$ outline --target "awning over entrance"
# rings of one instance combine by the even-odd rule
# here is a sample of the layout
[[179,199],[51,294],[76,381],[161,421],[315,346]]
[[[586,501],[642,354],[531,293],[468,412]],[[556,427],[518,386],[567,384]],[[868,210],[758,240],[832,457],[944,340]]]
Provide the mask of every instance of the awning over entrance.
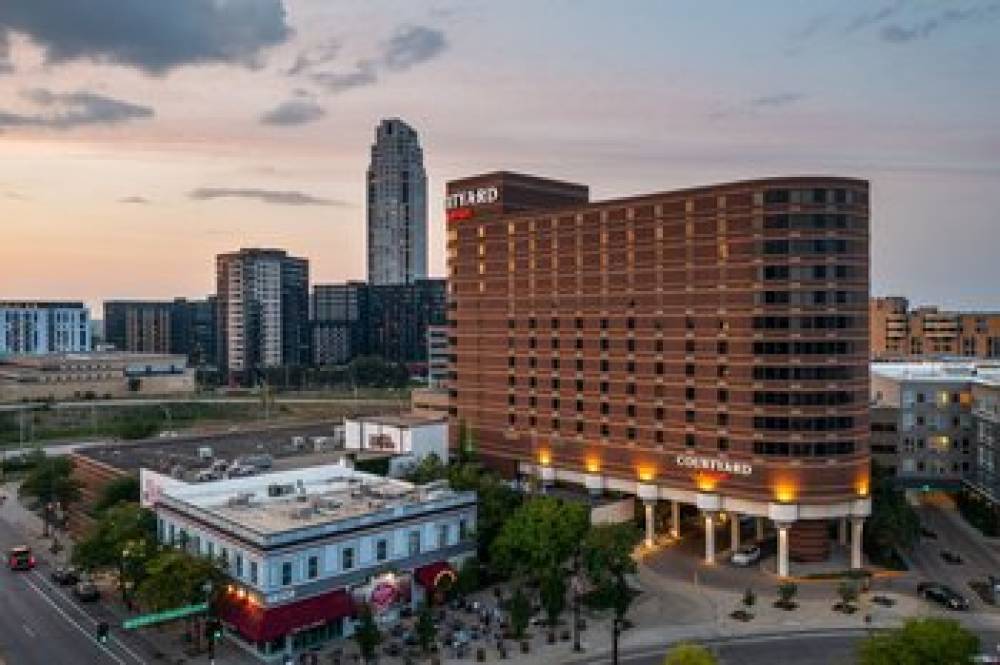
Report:
[[414,572],[414,576],[420,584],[429,590],[434,590],[445,580],[452,584],[456,581],[457,577],[453,567],[447,562],[437,562],[418,568]]
[[249,640],[255,642],[268,642],[287,634],[317,626],[338,618],[352,616],[354,608],[350,595],[344,590],[339,590],[280,606],[267,608],[255,605],[246,600],[228,598],[221,604],[220,617],[224,622]]

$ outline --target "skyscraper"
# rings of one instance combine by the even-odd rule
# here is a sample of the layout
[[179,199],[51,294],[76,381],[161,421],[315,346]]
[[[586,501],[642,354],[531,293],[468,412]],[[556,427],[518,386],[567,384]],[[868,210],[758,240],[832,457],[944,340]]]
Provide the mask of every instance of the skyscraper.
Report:
[[250,380],[255,370],[286,365],[304,365],[310,362],[310,341],[308,317],[308,260],[289,256],[283,251],[275,249],[242,249],[237,252],[217,256],[217,287],[219,363],[234,379]]
[[399,118],[383,119],[376,130],[376,139],[371,149],[371,161],[367,173],[367,221],[368,243],[367,274],[369,284],[377,285],[410,283],[427,277],[427,217],[426,176],[423,164],[423,156],[416,131]]

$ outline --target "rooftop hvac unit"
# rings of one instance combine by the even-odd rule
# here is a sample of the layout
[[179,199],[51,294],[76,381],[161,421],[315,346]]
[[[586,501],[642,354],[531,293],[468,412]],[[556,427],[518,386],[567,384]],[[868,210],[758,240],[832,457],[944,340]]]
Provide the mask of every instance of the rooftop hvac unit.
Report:
[[294,485],[288,484],[283,485],[281,484],[270,484],[267,489],[267,493],[269,497],[278,497],[288,495],[294,493]]
[[294,519],[307,519],[311,517],[315,514],[315,509],[311,506],[306,505],[294,508],[291,512],[291,517]]
[[228,502],[230,507],[238,507],[242,506],[246,507],[250,506],[252,498],[255,494],[251,493],[239,493],[235,496],[230,498]]

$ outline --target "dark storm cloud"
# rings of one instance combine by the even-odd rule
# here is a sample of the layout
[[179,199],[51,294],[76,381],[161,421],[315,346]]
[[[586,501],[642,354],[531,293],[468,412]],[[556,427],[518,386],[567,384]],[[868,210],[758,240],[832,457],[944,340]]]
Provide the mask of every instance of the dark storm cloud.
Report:
[[133,66],[153,75],[161,75],[178,66],[201,63],[236,63],[250,66],[255,65],[262,49],[285,41],[291,32],[286,22],[282,0],[54,0],[3,0],[0,4],[0,36],[15,32],[25,34],[44,49],[47,62],[54,63],[83,59]]
[[390,69],[401,71],[440,55],[447,48],[447,42],[442,31],[421,26],[403,26],[396,31],[385,46],[382,61]]
[[151,118],[155,114],[152,108],[85,91],[69,93],[55,93],[45,89],[32,89],[21,94],[39,108],[37,112],[29,113],[13,112],[0,110],[0,129],[15,127],[35,127],[65,130],[88,125],[114,125],[137,119]]
[[995,19],[1000,13],[1000,2],[965,8],[951,8],[908,26],[897,24],[884,25],[880,33],[883,40],[894,43],[902,43],[927,38],[937,31],[948,26],[968,22],[979,22]]
[[264,124],[279,126],[293,126],[305,124],[316,121],[325,115],[325,110],[314,101],[304,98],[287,100],[268,112],[263,114],[260,121]]
[[762,96],[750,100],[749,105],[753,107],[777,107],[784,106],[798,102],[805,98],[805,94],[798,92],[784,92],[780,93]]
[[140,196],[128,196],[119,199],[119,203],[132,204],[141,204],[139,205],[149,204],[150,202],[147,198]]
[[347,206],[344,202],[317,197],[297,191],[291,191],[271,190],[255,188],[215,188],[207,187],[194,190],[189,194],[190,198],[197,200],[212,200],[226,198],[239,198],[257,200],[266,203],[299,206],[307,205],[326,206]]

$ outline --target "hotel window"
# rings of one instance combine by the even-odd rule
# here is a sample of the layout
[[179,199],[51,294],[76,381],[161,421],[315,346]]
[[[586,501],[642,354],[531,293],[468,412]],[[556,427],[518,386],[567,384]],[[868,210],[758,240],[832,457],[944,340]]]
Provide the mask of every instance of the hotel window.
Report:
[[529,337],[529,348],[533,349],[537,348],[537,340],[535,337],[531,337],[530,339]]
[[605,381],[601,381],[603,382],[600,382],[600,392],[603,394],[607,394],[609,391],[609,382]]
[[626,383],[626,394],[629,395],[635,395],[636,393],[636,384],[632,383],[628,383],[627,385]]
[[610,404],[606,402],[601,402],[600,411],[602,415],[606,416],[610,414]]
[[576,371],[580,372],[584,371],[584,361],[581,359],[577,359],[575,362]]
[[719,451],[729,451],[729,442],[728,438],[720,437],[717,442],[717,446]]
[[687,363],[685,366],[685,375],[690,377],[695,375],[695,365],[691,363]]
[[657,339],[655,342],[655,351],[658,353],[662,353],[664,349],[664,343],[662,339]]
[[560,369],[560,359],[558,358],[552,358],[551,361],[551,369],[556,370]]
[[717,424],[724,427],[728,425],[728,413],[722,412],[717,413]]
[[235,559],[235,571],[236,577],[241,578],[243,577],[243,559],[242,554],[237,553]]
[[686,353],[691,354],[695,352],[696,348],[696,344],[694,340],[689,339],[685,341],[685,349]]
[[[551,401],[551,407],[553,411],[558,411],[560,407],[560,400],[557,398],[553,398]],[[557,386],[553,386],[554,390]]]
[[609,437],[610,433],[610,429],[608,425],[606,424],[602,424],[600,429],[601,433],[601,436],[605,438]]
[[724,403],[728,402],[728,391],[724,389],[719,389],[717,392],[717,398],[718,402]]
[[376,541],[376,561],[385,561],[388,557],[388,541],[385,539],[380,539]]
[[691,410],[685,410],[685,421],[688,423],[695,423],[695,411]]
[[354,549],[351,547],[343,547],[341,554],[341,566],[342,570],[350,570],[354,568]]
[[510,426],[512,426],[516,424],[516,416],[513,412],[508,415],[508,422]]
[[437,547],[440,549],[444,548],[448,546],[449,536],[449,524],[439,524],[438,527],[437,542]]
[[627,320],[627,327],[630,331],[635,329],[635,318],[633,317],[628,317]]
[[608,351],[610,346],[610,342],[608,338],[601,338],[600,343],[600,350],[603,351]]
[[459,539],[464,540],[468,537],[469,533],[467,520],[464,518],[459,519]]
[[583,392],[584,390],[584,381],[581,379],[577,379],[576,382],[576,391],[579,392]]
[[655,362],[655,374],[662,376],[665,372],[665,366],[663,362]]
[[533,369],[537,367],[537,358],[533,356],[529,358],[529,368]]
[[576,423],[576,431],[579,435],[580,434],[584,433],[584,430],[585,426],[583,421],[581,420],[577,420]]
[[726,355],[728,352],[728,342],[723,340],[717,341],[717,355]]
[[627,361],[626,367],[627,373],[632,374],[636,373],[635,372],[636,365],[634,361]]
[[630,352],[635,352],[636,348],[636,340],[633,338],[629,338],[627,341],[627,350]]
[[583,401],[581,400],[577,400],[576,403],[576,410],[578,413],[583,411]]
[[627,436],[628,440],[635,440],[636,438],[636,429],[632,427],[628,427],[630,428],[627,428]]
[[600,323],[600,328],[605,331],[608,327],[608,319],[606,318],[601,318]]
[[626,409],[627,417],[632,418],[636,417],[637,410],[635,404],[628,404]]
[[692,386],[685,387],[685,397],[687,401],[694,401],[696,397],[696,388]]
[[664,407],[657,407],[655,410],[655,420],[661,421],[664,419],[665,411]]
[[250,576],[250,580],[251,584],[258,584],[258,563],[255,561],[251,561],[249,568]]
[[307,561],[307,575],[308,579],[315,579],[318,577],[319,569],[319,562],[317,556],[310,556]]
[[508,385],[512,387],[516,387],[516,377],[512,375],[511,374],[508,378]]
[[685,435],[685,446],[689,448],[695,447],[696,443],[695,435],[690,433]]
[[292,582],[292,562],[282,562],[281,584],[284,586],[290,585]]
[[575,339],[575,347],[578,351],[583,349],[583,339],[579,337]]

